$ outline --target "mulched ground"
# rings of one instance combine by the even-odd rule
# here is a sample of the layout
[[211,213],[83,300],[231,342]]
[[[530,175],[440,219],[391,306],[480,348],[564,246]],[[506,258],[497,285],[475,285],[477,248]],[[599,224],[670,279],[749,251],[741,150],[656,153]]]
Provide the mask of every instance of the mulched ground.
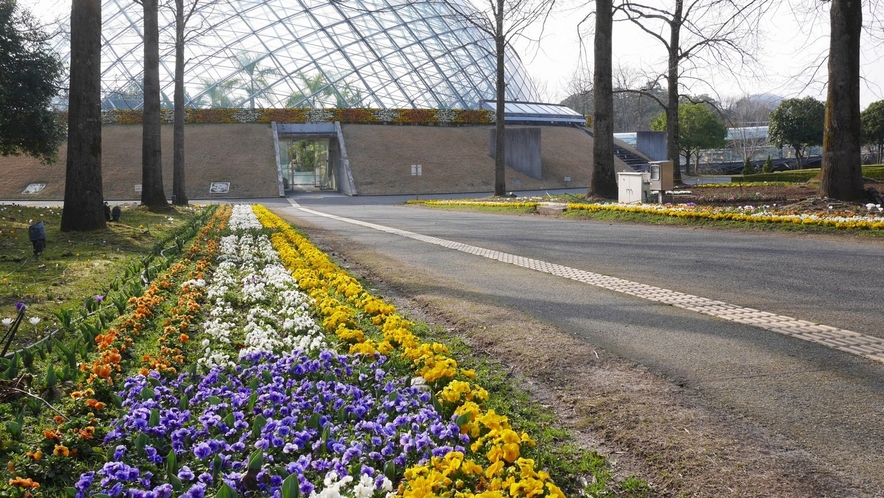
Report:
[[[870,213],[881,213],[876,207],[869,209],[866,205],[871,202],[871,198],[860,202],[847,202],[826,198],[820,196],[818,183],[809,182],[804,184],[784,185],[751,185],[724,187],[693,187],[689,186],[674,190],[678,194],[664,196],[664,202],[679,204],[693,203],[699,205],[729,207],[736,207],[750,205],[754,207],[769,206],[778,210],[801,214],[808,214],[826,212],[851,213],[860,215]],[[865,183],[866,190],[873,188],[879,192],[884,192],[884,182],[877,180],[867,179]]]

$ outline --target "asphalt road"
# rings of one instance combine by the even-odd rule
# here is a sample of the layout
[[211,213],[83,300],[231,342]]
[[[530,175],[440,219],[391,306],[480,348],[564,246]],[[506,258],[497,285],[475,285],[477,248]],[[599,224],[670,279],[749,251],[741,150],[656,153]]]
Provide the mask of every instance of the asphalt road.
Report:
[[[701,394],[708,404],[756,421],[795,444],[783,451],[802,451],[826,461],[852,485],[844,496],[884,496],[884,384],[884,364],[747,325],[735,323],[408,238],[305,212],[282,199],[265,203],[271,209],[377,251],[393,262],[425,269],[428,280],[439,274],[473,292],[475,300],[491,302],[531,315]],[[403,206],[400,198],[353,198],[319,194],[292,198],[303,208],[580,269],[828,325],[876,337],[884,337],[884,243],[796,235],[637,225],[525,216],[445,211]]]

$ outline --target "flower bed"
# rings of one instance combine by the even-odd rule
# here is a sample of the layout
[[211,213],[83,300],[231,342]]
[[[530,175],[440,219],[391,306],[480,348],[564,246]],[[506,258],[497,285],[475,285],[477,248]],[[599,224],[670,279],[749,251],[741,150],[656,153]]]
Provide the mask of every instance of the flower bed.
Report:
[[[565,205],[567,210],[573,213],[586,212],[616,211],[631,213],[638,213],[694,219],[699,219],[761,223],[784,223],[798,225],[831,227],[845,229],[877,230],[884,229],[884,207],[873,204],[865,204],[865,214],[850,211],[822,210],[811,213],[799,213],[769,205],[728,207],[704,206],[693,203],[677,204],[629,204],[607,203],[569,202]],[[421,204],[431,206],[457,206],[490,208],[532,209],[549,202],[549,198],[534,198],[506,199],[486,201],[456,200],[440,200],[408,201],[409,204]]]
[[[389,124],[430,126],[435,125],[486,125],[494,123],[494,112],[485,110],[451,109],[382,109],[336,108],[319,109],[305,108],[264,108],[250,109],[228,108],[214,108],[212,109],[186,109],[185,123],[196,124],[257,123],[269,123],[273,122],[294,123],[338,122],[352,124]],[[142,110],[109,110],[102,112],[102,122],[108,124],[142,124]],[[164,123],[172,123],[173,114],[172,110],[162,110],[162,119]],[[67,113],[60,113],[62,121],[66,121]]]
[[0,484],[0,492],[22,497],[41,492],[74,496],[192,497],[269,496],[564,496],[551,479],[522,453],[533,444],[529,436],[510,427],[507,418],[483,407],[489,393],[474,383],[474,373],[460,368],[443,345],[423,343],[393,307],[372,295],[284,222],[262,207],[238,206],[219,210],[182,259],[156,278],[142,294],[129,300],[130,311],[95,338],[96,348],[80,365],[81,379],[36,446],[23,445],[6,469],[10,479]]
[[[618,211],[653,214],[686,218],[767,223],[783,223],[799,225],[810,225],[832,227],[842,229],[860,229],[877,230],[884,229],[884,215],[857,215],[853,213],[833,213],[819,212],[815,214],[779,212],[768,206],[753,206],[749,205],[735,208],[719,208],[689,204],[676,205],[646,204],[637,205],[570,203],[566,209],[573,211]],[[878,209],[881,207],[872,205],[869,209]]]
[[[71,326],[71,312],[60,312],[67,333],[81,332],[83,337],[74,337],[67,345],[55,338],[35,349],[45,362],[54,349],[65,359],[64,367],[59,373],[51,362],[38,368],[26,365],[26,376],[37,376],[36,387],[42,389],[41,397],[50,411],[26,398],[17,400],[16,405],[25,407],[17,420],[7,423],[0,434],[0,455],[9,458],[5,470],[10,476],[7,482],[0,483],[0,495],[28,496],[41,487],[49,494],[62,493],[65,486],[72,483],[74,473],[105,460],[102,441],[118,411],[119,399],[116,393],[128,373],[140,369],[173,372],[184,360],[176,343],[167,344],[168,330],[175,329],[175,340],[184,340],[198,309],[191,301],[197,298],[186,285],[181,293],[178,283],[204,272],[207,260],[212,259],[212,241],[206,239],[219,225],[224,214],[222,210],[209,220],[199,237],[176,262],[164,271],[145,289],[137,285],[137,292],[127,300],[123,296],[130,286],[114,298],[111,306],[97,310],[106,296],[96,296],[87,300],[87,311],[97,311],[98,323],[83,322],[76,327]],[[122,313],[116,320],[104,320],[108,311]],[[163,332],[158,331],[159,316],[167,316]],[[177,297],[177,305],[167,309],[166,303]],[[26,377],[18,377],[12,382],[19,382]],[[26,414],[32,417],[24,424]]]

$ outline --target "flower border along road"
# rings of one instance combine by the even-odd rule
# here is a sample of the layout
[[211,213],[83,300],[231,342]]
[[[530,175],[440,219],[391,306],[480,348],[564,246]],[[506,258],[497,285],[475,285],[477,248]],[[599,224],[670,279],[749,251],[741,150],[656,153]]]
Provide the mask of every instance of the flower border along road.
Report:
[[[14,477],[8,481],[9,488],[0,487],[0,494],[9,491],[13,497],[29,496],[29,489],[43,489],[47,493],[56,492],[69,481],[71,475],[104,459],[100,443],[118,412],[120,398],[115,394],[129,373],[154,371],[172,374],[185,362],[182,352],[189,338],[187,334],[199,312],[199,290],[184,282],[203,278],[204,272],[215,253],[216,245],[211,238],[225,224],[229,209],[222,208],[215,211],[182,257],[164,271],[145,289],[140,288],[135,295],[125,300],[126,290],[112,300],[122,314],[105,330],[85,324],[79,328],[88,341],[76,340],[74,348],[66,348],[60,341],[55,343],[69,363],[64,369],[80,370],[80,382],[70,387],[69,400],[63,403],[57,400],[54,419],[35,413],[35,427],[27,429],[37,437],[21,434],[20,454],[12,444],[6,454],[12,456],[5,469]],[[161,334],[155,331],[156,321],[165,314]],[[169,300],[177,295],[177,304],[170,305]],[[85,359],[77,365],[78,353]],[[51,364],[48,377],[55,376]],[[55,424],[47,426],[50,419]]]
[[[75,487],[76,496],[283,496],[455,496],[564,496],[545,472],[534,470],[534,462],[520,455],[523,445],[534,444],[528,436],[511,430],[506,418],[482,407],[488,393],[473,383],[473,373],[459,368],[443,345],[422,343],[410,330],[413,325],[394,312],[394,307],[366,293],[359,284],[279,218],[262,207],[235,206],[230,218],[231,234],[220,239],[216,270],[208,285],[198,277],[182,284],[183,293],[204,291],[207,311],[201,338],[178,336],[177,360],[189,358],[189,366],[179,369],[155,361],[137,375],[126,379],[120,395],[125,412],[105,436],[109,460],[99,471],[83,473]],[[179,328],[169,323],[163,337],[169,339]],[[348,348],[344,355],[331,347]]]
[[[553,203],[536,200],[498,201],[432,200],[416,201],[411,199],[407,204],[421,204],[431,206],[505,207],[521,209],[536,209],[540,206],[547,205],[565,206],[566,211],[576,212],[585,211],[592,212],[613,211],[648,214],[693,219],[763,223],[779,223],[797,225],[823,226],[841,229],[884,230],[884,217],[880,214],[858,215],[854,213],[826,212],[807,214],[780,212],[774,207],[749,205],[732,208],[726,208],[714,206],[700,206],[692,204],[629,204],[607,203]],[[884,206],[867,204],[865,209],[884,211]]]

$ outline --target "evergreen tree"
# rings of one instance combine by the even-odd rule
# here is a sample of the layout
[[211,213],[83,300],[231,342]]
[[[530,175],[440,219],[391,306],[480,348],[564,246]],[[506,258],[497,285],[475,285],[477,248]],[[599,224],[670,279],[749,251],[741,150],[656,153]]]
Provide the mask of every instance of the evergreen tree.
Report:
[[766,173],[770,173],[773,172],[773,165],[770,154],[768,155],[764,163],[762,168],[762,172]]
[[56,83],[62,72],[62,65],[57,55],[51,52],[47,45],[48,36],[42,32],[29,12],[19,9],[16,0],[0,0],[0,155],[29,155],[50,163],[56,158],[58,149],[65,137],[64,127],[49,105],[58,92]]
[[744,162],[743,170],[742,171],[742,175],[745,176],[751,175],[755,173],[755,169],[749,158],[747,157]]

